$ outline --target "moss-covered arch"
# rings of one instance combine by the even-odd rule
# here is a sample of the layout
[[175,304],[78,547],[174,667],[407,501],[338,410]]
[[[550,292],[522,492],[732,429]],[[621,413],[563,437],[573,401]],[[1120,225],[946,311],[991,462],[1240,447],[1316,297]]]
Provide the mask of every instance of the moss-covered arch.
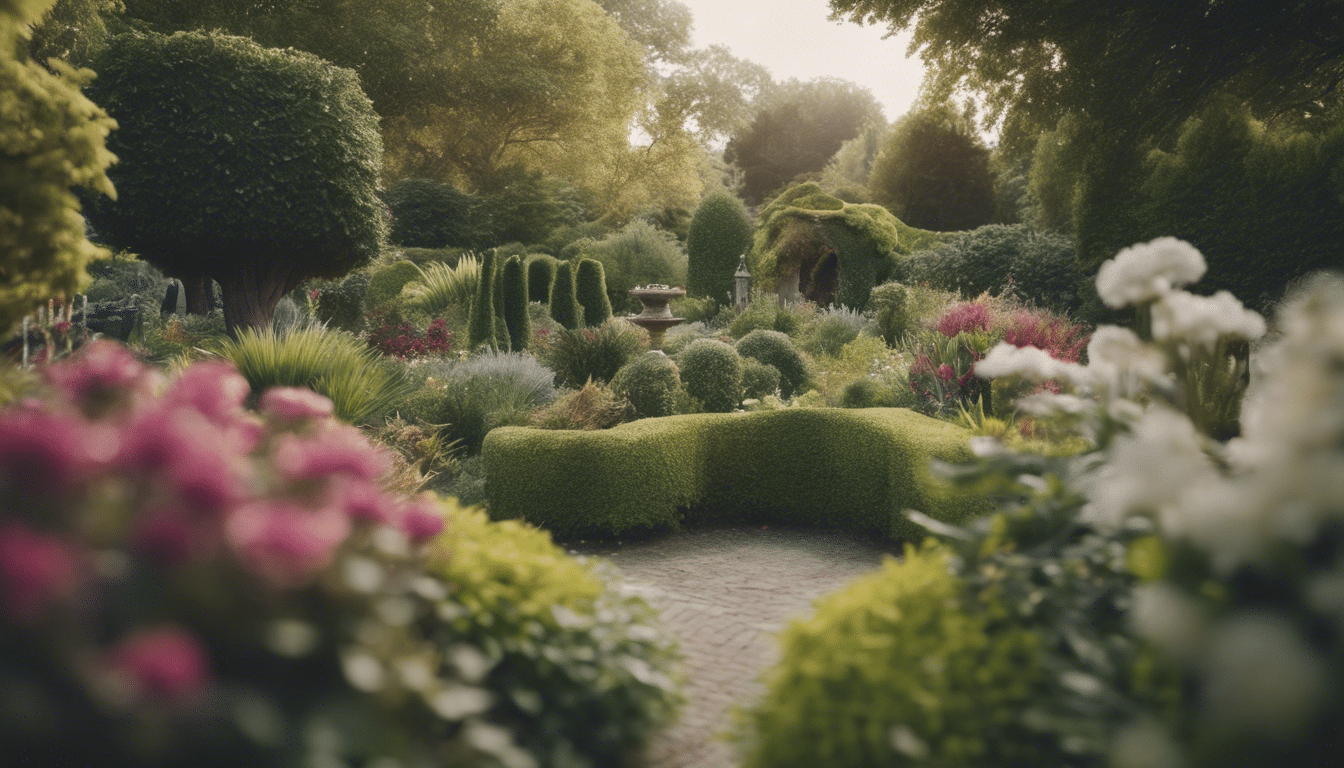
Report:
[[820,304],[837,304],[863,310],[872,287],[890,276],[898,258],[939,240],[941,235],[907,226],[880,205],[847,203],[825,192],[820,185],[810,182],[791,187],[768,204],[760,214],[762,225],[757,231],[750,256],[750,267],[756,284],[789,300],[809,299]]

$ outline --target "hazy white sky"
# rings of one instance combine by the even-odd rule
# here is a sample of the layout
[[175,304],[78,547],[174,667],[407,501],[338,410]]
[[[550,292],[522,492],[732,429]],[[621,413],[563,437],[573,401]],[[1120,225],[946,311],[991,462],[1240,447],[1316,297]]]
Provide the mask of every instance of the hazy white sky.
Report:
[[923,74],[923,63],[917,58],[905,59],[909,34],[883,39],[884,26],[867,26],[828,20],[829,8],[828,0],[678,0],[690,8],[694,16],[694,44],[699,47],[715,44],[726,45],[736,56],[764,65],[778,81],[793,78],[805,80],[826,76],[843,78],[868,88],[882,104],[888,121],[904,115],[915,99]]

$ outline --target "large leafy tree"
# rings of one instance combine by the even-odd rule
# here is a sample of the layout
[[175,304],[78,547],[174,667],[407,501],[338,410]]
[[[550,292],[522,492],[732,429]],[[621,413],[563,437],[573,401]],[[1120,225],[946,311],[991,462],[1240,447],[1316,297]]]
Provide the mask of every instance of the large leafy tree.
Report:
[[50,0],[0,0],[0,333],[10,329],[16,321],[52,297],[72,294],[86,281],[85,264],[104,252],[86,239],[84,222],[72,187],[85,186],[104,194],[116,194],[104,170],[115,160],[105,147],[105,138],[115,123],[79,90],[93,73],[54,63],[55,75],[24,55],[22,40],[26,26],[38,20],[52,6]]
[[734,277],[740,258],[750,250],[755,229],[744,204],[736,197],[724,191],[716,191],[707,196],[698,206],[690,224],[686,246],[688,262],[687,275],[687,295],[713,298],[725,306],[733,300]]
[[857,136],[866,125],[882,121],[881,107],[870,91],[850,82],[828,77],[805,82],[790,81],[772,90],[748,126],[734,134],[728,143],[724,158],[743,172],[743,197],[753,205],[799,175],[821,171],[844,142]]
[[936,231],[968,230],[989,223],[994,216],[994,180],[989,167],[990,153],[978,137],[969,121],[946,105],[913,111],[897,121],[874,163],[869,183],[874,201],[885,206],[905,223],[918,228]]
[[121,161],[110,175],[120,194],[116,202],[91,206],[90,217],[102,237],[133,250],[186,285],[190,296],[203,294],[207,277],[220,282],[228,330],[268,325],[278,299],[308,277],[337,277],[375,256],[386,231],[383,204],[376,195],[382,150],[376,113],[360,89],[356,74],[305,53],[265,48],[248,39],[212,33],[132,34],[115,37],[94,62],[100,75],[90,93],[120,125],[107,144]]

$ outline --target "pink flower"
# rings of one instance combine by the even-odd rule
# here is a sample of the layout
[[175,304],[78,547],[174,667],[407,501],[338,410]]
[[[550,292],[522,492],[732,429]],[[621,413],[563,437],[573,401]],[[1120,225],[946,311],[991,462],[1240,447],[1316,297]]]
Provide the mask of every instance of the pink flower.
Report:
[[330,501],[331,505],[340,508],[353,522],[368,522],[376,524],[390,523],[400,515],[400,502],[393,497],[379,490],[377,486],[367,481],[348,478],[338,478],[331,484]]
[[212,536],[199,521],[194,521],[187,515],[170,512],[160,512],[138,522],[132,534],[132,545],[134,549],[163,566],[172,567],[184,564],[203,552],[212,549],[216,536]]
[[244,476],[240,462],[238,437],[214,424],[196,411],[181,408],[174,410],[153,409],[144,413],[126,428],[117,464],[123,471],[153,480],[177,502],[195,512],[220,515],[229,505],[237,502],[242,492]]
[[231,424],[242,415],[242,407],[251,390],[247,380],[239,374],[231,364],[223,362],[201,362],[191,366],[177,378],[161,401],[164,405],[190,407],[215,423],[221,425]]
[[120,397],[130,394],[135,390],[147,388],[156,376],[127,349],[118,343],[99,340],[84,347],[78,354],[44,369],[46,380],[87,413],[96,413],[114,405]]
[[184,702],[198,698],[209,679],[208,663],[204,649],[198,639],[187,631],[175,626],[166,626],[159,628],[139,631],[131,635],[109,651],[106,657],[106,664],[111,671],[126,676],[141,696]]
[[443,516],[432,498],[422,495],[411,502],[403,513],[399,528],[415,543],[423,542],[439,534],[443,529],[445,524]]
[[82,480],[91,468],[95,456],[104,456],[116,448],[113,435],[103,430],[92,429],[75,418],[54,415],[35,410],[14,410],[0,414],[0,494],[17,491],[20,496],[57,495],[68,490],[69,486]]
[[329,564],[336,549],[349,534],[351,527],[349,518],[341,509],[329,506],[315,511],[288,501],[266,499],[245,505],[233,511],[226,522],[226,533],[230,543],[250,569],[282,586],[297,586],[306,582],[312,574]]
[[286,435],[280,441],[274,456],[274,464],[283,477],[296,482],[325,479],[340,475],[368,481],[377,480],[391,469],[391,462],[386,452],[371,445],[357,428],[342,425],[331,427],[309,437]]
[[334,406],[331,400],[309,389],[292,387],[271,387],[262,394],[259,405],[261,413],[274,418],[290,420],[321,419],[329,417],[334,413]]
[[3,596],[6,613],[13,619],[22,621],[34,618],[53,602],[70,596],[82,581],[82,569],[78,552],[73,546],[53,537],[37,533],[17,522],[0,523],[0,592]]
[[950,338],[955,337],[958,333],[970,331],[984,331],[988,330],[990,319],[989,309],[985,304],[971,302],[957,304],[948,309],[937,325],[937,330],[943,335]]

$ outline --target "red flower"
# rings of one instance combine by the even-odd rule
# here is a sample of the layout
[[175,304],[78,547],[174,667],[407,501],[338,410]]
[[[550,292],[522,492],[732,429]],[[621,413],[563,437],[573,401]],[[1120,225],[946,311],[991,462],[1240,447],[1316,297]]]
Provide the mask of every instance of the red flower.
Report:
[[985,304],[971,302],[953,305],[938,322],[937,329],[941,334],[949,338],[955,337],[958,333],[972,331],[984,331],[988,330],[990,319],[989,309]]

